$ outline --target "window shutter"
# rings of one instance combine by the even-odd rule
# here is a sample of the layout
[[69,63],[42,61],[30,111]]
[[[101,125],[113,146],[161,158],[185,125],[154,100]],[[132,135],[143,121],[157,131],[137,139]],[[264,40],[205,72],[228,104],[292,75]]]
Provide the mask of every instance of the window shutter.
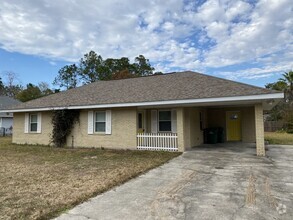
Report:
[[172,129],[172,133],[177,133],[177,114],[176,109],[172,109],[171,114],[171,121],[172,119],[171,123]]
[[104,133],[108,134],[111,134],[111,110],[106,110],[106,132]]
[[24,133],[29,133],[29,113],[25,113],[24,129]]
[[94,118],[93,111],[88,111],[88,134],[93,134],[94,128]]
[[157,110],[151,110],[151,132],[153,133],[157,133],[158,129],[157,116]]
[[42,123],[42,115],[43,114],[39,113],[37,115],[37,133],[41,133]]

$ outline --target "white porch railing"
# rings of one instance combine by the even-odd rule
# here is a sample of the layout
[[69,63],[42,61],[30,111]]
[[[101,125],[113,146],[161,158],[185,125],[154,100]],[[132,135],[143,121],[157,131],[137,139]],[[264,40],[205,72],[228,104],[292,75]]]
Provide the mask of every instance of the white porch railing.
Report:
[[175,133],[138,133],[137,136],[137,149],[150,150],[157,150],[174,151],[178,151],[178,143],[177,134]]

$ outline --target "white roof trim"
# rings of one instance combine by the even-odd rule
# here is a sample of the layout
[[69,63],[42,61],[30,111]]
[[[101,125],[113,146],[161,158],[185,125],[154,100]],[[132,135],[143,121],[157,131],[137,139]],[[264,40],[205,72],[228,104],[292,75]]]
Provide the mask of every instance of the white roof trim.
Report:
[[210,103],[230,102],[237,101],[261,101],[269,99],[280,99],[284,98],[284,94],[282,93],[273,93],[271,94],[254,95],[246,96],[221,97],[215,98],[190,99],[180,100],[157,101],[151,102],[147,102],[127,103],[105,104],[94,105],[78,106],[51,107],[41,108],[22,109],[8,110],[0,110],[0,112],[26,112],[43,111],[47,111],[67,109],[87,109],[104,108],[127,107],[139,107],[148,106],[169,105],[192,104],[196,104],[203,103],[201,104]]

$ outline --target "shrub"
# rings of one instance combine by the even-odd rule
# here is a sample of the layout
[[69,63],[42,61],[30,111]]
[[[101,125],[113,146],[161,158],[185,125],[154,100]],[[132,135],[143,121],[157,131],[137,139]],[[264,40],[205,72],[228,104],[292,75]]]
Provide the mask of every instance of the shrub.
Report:
[[79,110],[57,110],[53,112],[52,121],[52,123],[53,127],[51,140],[56,147],[63,147],[66,143],[67,136],[70,135],[75,123],[79,121]]

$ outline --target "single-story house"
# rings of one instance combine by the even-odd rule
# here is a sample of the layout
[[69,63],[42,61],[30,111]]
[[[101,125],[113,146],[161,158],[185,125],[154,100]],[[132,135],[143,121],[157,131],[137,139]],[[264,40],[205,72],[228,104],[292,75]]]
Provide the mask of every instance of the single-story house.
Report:
[[[1,113],[0,114],[0,136],[3,135],[10,135],[12,134],[13,124],[13,113],[5,112]],[[10,106],[20,104],[21,102],[12,98],[5,96],[0,96],[0,110],[9,108]]]
[[49,145],[50,141],[50,135],[52,131],[51,119],[53,110],[70,109],[80,109],[79,123],[75,124],[72,134],[67,137],[67,145],[77,147],[98,147],[121,149],[147,149],[185,151],[204,142],[203,128],[218,127],[223,127],[225,141],[233,141],[252,142],[256,143],[257,155],[265,155],[263,117],[263,111],[271,108],[283,98],[283,93],[198,73],[188,71],[134,78],[106,81],[100,81],[30,101],[5,110],[14,113],[14,126],[13,143],[24,144],[24,143]]

